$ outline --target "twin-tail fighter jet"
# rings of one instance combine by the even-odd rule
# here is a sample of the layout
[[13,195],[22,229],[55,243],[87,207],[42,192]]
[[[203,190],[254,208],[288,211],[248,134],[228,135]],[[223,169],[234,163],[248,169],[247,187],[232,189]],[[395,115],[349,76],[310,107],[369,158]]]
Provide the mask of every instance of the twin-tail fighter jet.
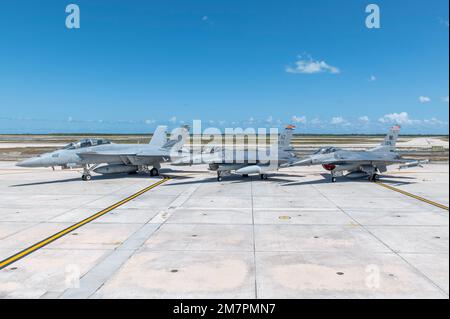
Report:
[[237,150],[228,148],[213,148],[211,153],[194,154],[193,156],[184,157],[172,162],[173,165],[185,165],[208,164],[209,170],[217,172],[217,181],[222,181],[224,176],[231,175],[232,173],[246,177],[253,174],[259,175],[264,180],[268,179],[268,174],[277,170],[283,165],[298,160],[290,144],[295,128],[293,125],[288,125],[278,139],[278,145],[263,149],[249,150]]
[[72,168],[83,167],[82,179],[85,181],[91,180],[91,172],[102,174],[112,174],[125,173],[134,174],[140,171],[147,172],[152,176],[158,176],[161,163],[168,162],[181,156],[182,152],[182,147],[189,138],[189,126],[184,126],[174,130],[168,140],[167,137],[167,126],[158,126],[154,133],[149,144],[115,144],[108,140],[102,139],[86,139],[68,144],[64,148],[32,158],[22,161],[15,165],[22,167],[53,167],[60,166],[64,168]]

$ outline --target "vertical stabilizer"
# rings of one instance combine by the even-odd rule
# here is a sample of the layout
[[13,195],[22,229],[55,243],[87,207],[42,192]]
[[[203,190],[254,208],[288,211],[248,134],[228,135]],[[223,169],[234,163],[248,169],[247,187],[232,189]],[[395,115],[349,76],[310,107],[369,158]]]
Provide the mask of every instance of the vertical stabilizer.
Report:
[[190,136],[189,130],[190,130],[189,126],[185,125],[185,126],[180,127],[172,131],[169,141],[168,141],[164,144],[163,148],[170,149],[173,151],[177,151],[181,150],[187,141],[189,140]]
[[381,146],[390,148],[395,149],[397,140],[398,138],[401,127],[398,125],[396,125],[392,127],[382,143]]
[[291,142],[293,134],[294,131],[296,127],[293,125],[287,125],[283,133],[281,134],[280,135],[278,143],[280,149],[285,150],[291,149]]
[[155,131],[149,143],[149,145],[159,148],[163,147],[166,144],[167,140],[167,126],[158,126],[155,130]]
[[374,148],[368,151],[394,151],[396,147],[396,143],[398,138],[401,127],[398,125],[396,125],[391,128],[383,141],[380,145],[380,146]]

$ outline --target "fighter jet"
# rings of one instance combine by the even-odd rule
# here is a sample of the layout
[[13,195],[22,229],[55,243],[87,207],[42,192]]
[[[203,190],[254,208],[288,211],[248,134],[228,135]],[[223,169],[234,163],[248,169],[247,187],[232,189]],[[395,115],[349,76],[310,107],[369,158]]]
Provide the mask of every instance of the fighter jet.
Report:
[[190,156],[183,157],[177,160],[172,162],[172,165],[184,165],[209,164],[209,170],[217,172],[217,181],[222,181],[224,176],[234,173],[241,176],[246,177],[252,174],[258,174],[262,180],[268,179],[268,173],[277,171],[281,165],[298,160],[294,153],[290,144],[295,126],[289,124],[283,133],[279,136],[278,145],[274,145],[268,148],[253,150],[232,150],[224,148],[213,147],[210,153],[195,154]]
[[379,178],[379,174],[387,171],[387,165],[400,164],[402,168],[419,166],[429,161],[421,161],[404,159],[395,151],[396,143],[400,130],[400,126],[395,126],[390,129],[388,134],[380,146],[364,151],[357,151],[345,150],[333,147],[321,148],[313,154],[297,161],[286,164],[285,167],[292,166],[299,166],[322,165],[325,170],[330,171],[331,175],[331,181],[336,183],[336,177],[343,176],[346,171],[346,177],[353,178],[362,178],[366,177],[371,181],[375,181]]
[[[184,126],[173,131],[170,138],[167,139],[167,126],[158,126],[149,144],[115,144],[108,140],[104,139],[86,139],[71,143],[60,149],[50,153],[46,153],[34,158],[27,159],[15,165],[22,167],[53,167],[60,166],[64,168],[75,168],[79,167],[83,168],[82,180],[87,181],[91,180],[91,172],[102,174],[110,174],[125,173],[134,174],[140,171],[148,172],[152,176],[158,176],[161,163],[170,161],[183,155],[182,148],[184,144],[189,137],[189,128]],[[150,171],[148,167],[152,167]]]

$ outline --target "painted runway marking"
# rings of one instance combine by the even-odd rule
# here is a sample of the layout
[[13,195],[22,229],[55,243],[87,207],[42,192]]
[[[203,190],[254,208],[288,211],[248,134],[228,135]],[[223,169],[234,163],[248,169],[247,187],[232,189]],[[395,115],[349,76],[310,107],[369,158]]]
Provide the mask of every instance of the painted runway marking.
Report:
[[416,195],[410,193],[399,189],[394,187],[380,182],[376,182],[376,184],[377,184],[388,189],[395,191],[402,194],[418,200],[429,204],[442,209],[445,210],[449,211],[449,207],[446,206],[432,201]]
[[11,256],[0,262],[0,270],[8,266],[22,258],[51,243],[73,231],[102,216],[111,211],[125,204],[147,192],[168,181],[170,178],[164,178],[158,182],[153,184],[130,196],[95,214],[65,229],[35,244]]

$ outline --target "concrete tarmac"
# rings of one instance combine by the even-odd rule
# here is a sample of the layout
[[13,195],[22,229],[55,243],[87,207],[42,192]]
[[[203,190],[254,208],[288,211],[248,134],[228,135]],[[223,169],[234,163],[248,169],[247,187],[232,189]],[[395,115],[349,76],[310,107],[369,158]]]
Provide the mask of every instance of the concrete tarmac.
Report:
[[[0,298],[449,298],[449,211],[444,208],[449,206],[449,164],[429,164],[424,167],[398,171],[394,165],[382,178],[382,183],[416,196],[414,198],[368,181],[339,178],[337,183],[330,183],[327,172],[318,167],[284,169],[265,181],[258,178],[225,177],[221,183],[203,166],[171,169],[167,167],[162,171],[171,179],[90,221],[4,267],[0,272]],[[80,172],[70,170],[32,169],[17,168],[10,162],[0,162],[0,262],[74,225],[160,181],[145,175],[94,176],[90,182],[82,182]]]

